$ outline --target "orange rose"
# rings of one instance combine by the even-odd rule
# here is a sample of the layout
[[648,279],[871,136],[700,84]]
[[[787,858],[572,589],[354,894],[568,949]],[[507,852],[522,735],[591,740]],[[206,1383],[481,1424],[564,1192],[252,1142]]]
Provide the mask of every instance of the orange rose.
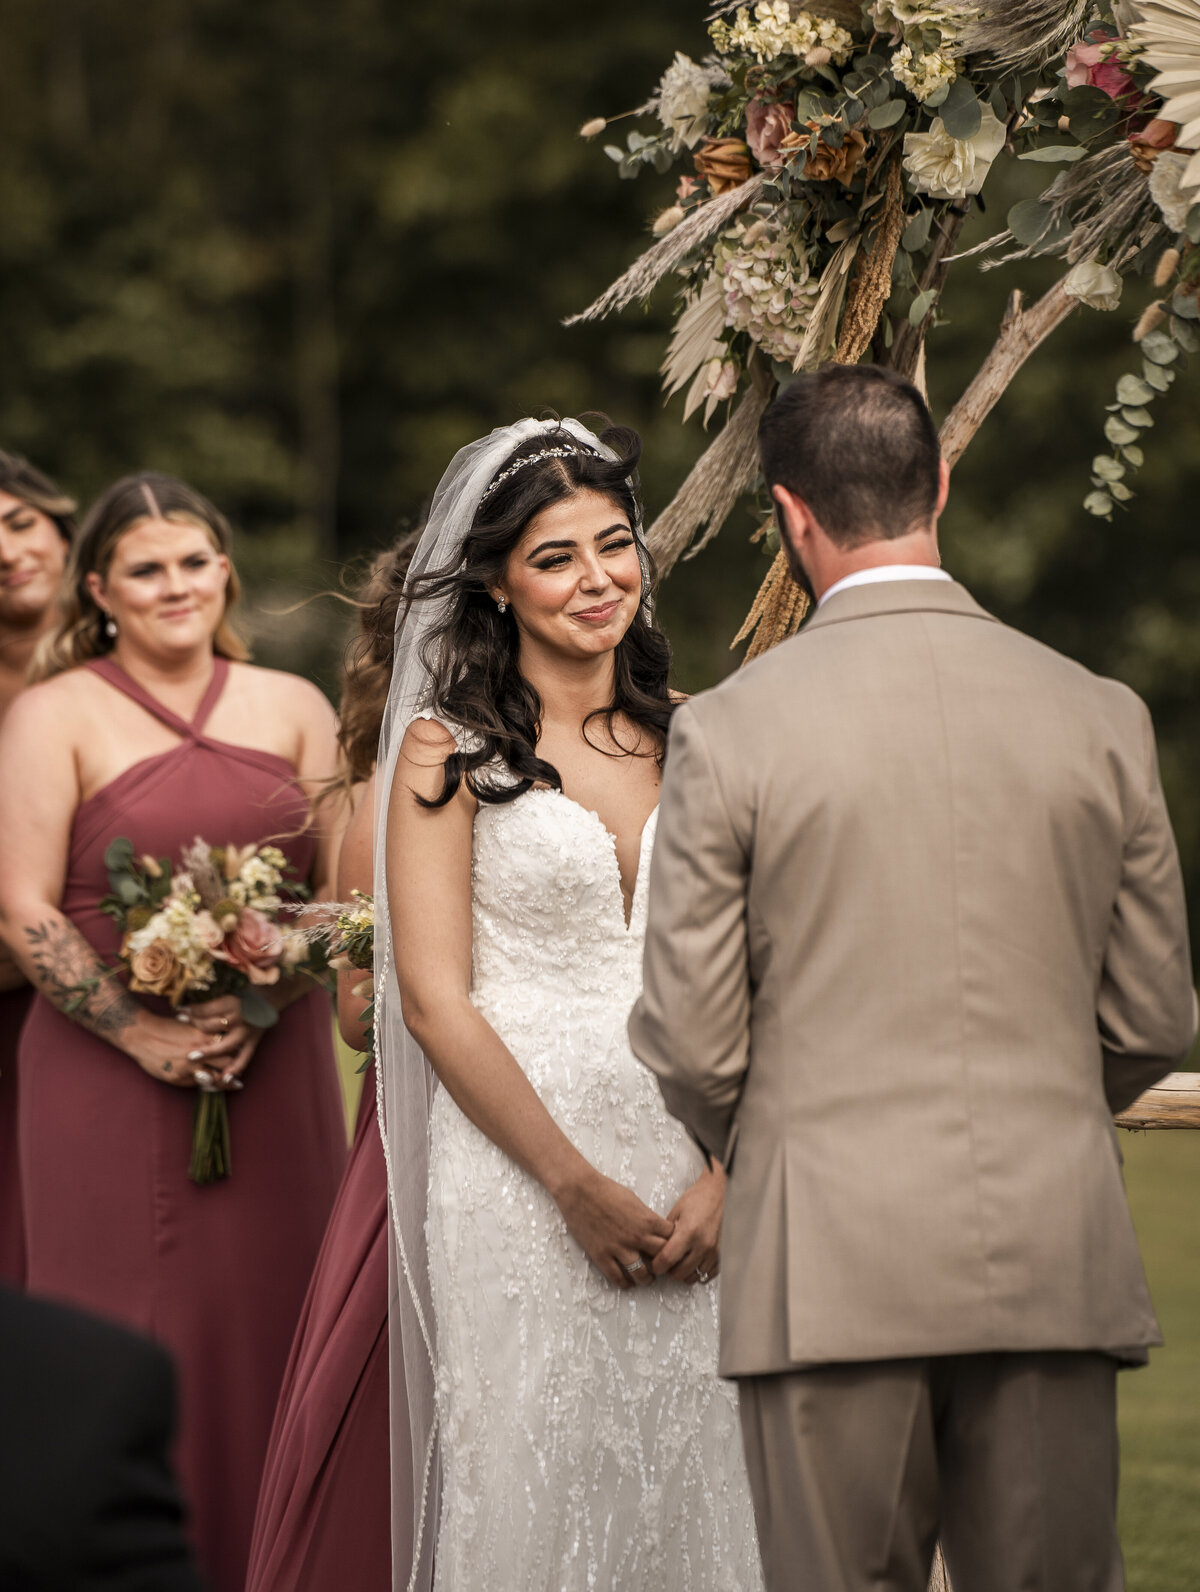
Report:
[[[849,185],[866,150],[866,137],[857,130],[846,131],[841,147],[835,147],[823,141],[819,142],[815,153],[809,155],[802,174],[804,179],[819,181],[836,180],[845,186]],[[802,149],[807,151],[810,141],[808,136],[792,132],[781,141],[779,148],[784,160],[789,159]],[[808,123],[810,131],[817,131],[819,123]]]
[[751,164],[748,146],[742,139],[728,138],[705,138],[693,157],[696,172],[707,181],[714,195],[722,194],[738,186],[751,176]]
[[187,980],[186,971],[166,942],[156,939],[150,945],[130,956],[130,988],[136,992],[167,997],[175,1005],[186,990]]
[[1154,161],[1162,150],[1174,148],[1179,129],[1176,123],[1157,117],[1131,136],[1129,141],[1134,161],[1140,171],[1147,174],[1151,171]]

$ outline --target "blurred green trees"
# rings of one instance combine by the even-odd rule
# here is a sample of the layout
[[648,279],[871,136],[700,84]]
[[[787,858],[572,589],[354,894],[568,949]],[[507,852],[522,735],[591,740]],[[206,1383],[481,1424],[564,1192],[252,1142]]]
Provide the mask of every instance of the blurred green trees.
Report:
[[[668,304],[568,332],[560,319],[583,306],[644,246],[646,222],[670,197],[669,179],[622,183],[600,150],[575,137],[582,120],[640,104],[676,48],[704,52],[703,0],[617,1],[602,9],[528,0],[520,6],[458,0],[422,7],[353,0],[335,6],[236,0],[9,0],[0,76],[0,445],[23,450],[86,498],[117,473],[143,465],[178,471],[215,497],[241,527],[260,657],[309,671],[332,689],[344,617],[331,602],[285,613],[294,598],[336,584],[342,565],[416,520],[451,451],[488,428],[527,412],[602,409],[644,431],[646,494],[651,515],[667,501],[704,440],[656,390]],[[945,527],[946,563],[1000,616],[1133,686],[1151,701],[1195,911],[1200,894],[1200,553],[1195,523],[1200,414],[1194,370],[1159,403],[1132,509],[1106,526],[1079,508],[1116,375],[1135,366],[1127,336],[1139,302],[1112,313],[1078,312],[1022,373],[958,468]],[[735,662],[727,647],[766,566],[734,519],[710,549],[672,574],[661,601],[684,688],[709,685]],[[928,352],[932,402],[941,417],[989,347],[1015,273],[957,266]],[[1016,166],[1006,179],[1014,197],[1037,175]]]

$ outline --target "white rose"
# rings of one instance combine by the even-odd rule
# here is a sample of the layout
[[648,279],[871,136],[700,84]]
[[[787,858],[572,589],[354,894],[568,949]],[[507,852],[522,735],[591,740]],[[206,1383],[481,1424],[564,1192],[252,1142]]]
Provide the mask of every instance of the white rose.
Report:
[[1178,233],[1184,229],[1190,208],[1200,196],[1193,194],[1186,195],[1181,192],[1182,179],[1189,164],[1189,156],[1175,151],[1162,151],[1154,160],[1149,179],[1149,191],[1169,228]]
[[703,136],[702,121],[707,112],[711,86],[708,73],[683,53],[677,51],[673,61],[664,74],[659,86],[657,111],[660,122],[673,137],[673,146],[677,151],[683,147],[694,148]]
[[988,107],[983,107],[980,129],[970,140],[957,140],[948,133],[941,117],[936,118],[928,132],[906,134],[904,142],[904,166],[915,190],[943,200],[959,199],[979,192],[994,160],[1004,146],[1006,135],[1005,126]]
[[1121,276],[1110,267],[1093,260],[1078,262],[1063,280],[1063,289],[1066,294],[1095,309],[1110,311],[1119,307],[1123,284]]

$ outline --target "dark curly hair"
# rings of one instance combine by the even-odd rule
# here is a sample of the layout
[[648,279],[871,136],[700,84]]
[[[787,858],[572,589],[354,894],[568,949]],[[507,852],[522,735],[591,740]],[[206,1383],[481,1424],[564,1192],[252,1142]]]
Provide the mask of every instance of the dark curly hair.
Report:
[[[445,758],[443,791],[422,805],[438,807],[450,801],[463,781],[479,802],[508,803],[538,783],[562,790],[562,778],[555,767],[537,754],[542,704],[537,692],[519,671],[517,629],[512,613],[501,614],[489,592],[502,577],[510,554],[536,515],[549,506],[588,491],[605,495],[629,517],[648,579],[653,580],[653,567],[643,542],[637,472],[642,445],[636,430],[606,424],[600,439],[616,457],[607,459],[582,445],[568,430],[544,430],[517,448],[498,471],[494,487],[482,500],[457,567],[426,572],[412,579],[406,598],[406,616],[415,602],[449,595],[448,615],[427,637],[421,654],[433,680],[432,712],[465,731],[465,746]],[[604,718],[610,738],[618,744],[614,721],[621,716],[650,733],[661,765],[674,704],[669,688],[670,650],[666,639],[639,603],[634,620],[615,649],[613,701],[587,718]],[[507,474],[512,464],[550,449],[562,449],[564,455],[543,459]],[[508,778],[495,779],[496,765],[507,771]]]

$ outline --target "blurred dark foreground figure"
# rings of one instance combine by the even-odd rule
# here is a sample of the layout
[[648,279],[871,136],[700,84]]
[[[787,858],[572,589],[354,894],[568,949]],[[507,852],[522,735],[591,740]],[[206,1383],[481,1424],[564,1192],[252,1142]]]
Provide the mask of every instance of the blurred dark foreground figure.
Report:
[[174,1377],[168,1356],[153,1344],[105,1321],[0,1287],[0,1592],[202,1592],[185,1535],[183,1508],[167,1457],[174,1427]]

